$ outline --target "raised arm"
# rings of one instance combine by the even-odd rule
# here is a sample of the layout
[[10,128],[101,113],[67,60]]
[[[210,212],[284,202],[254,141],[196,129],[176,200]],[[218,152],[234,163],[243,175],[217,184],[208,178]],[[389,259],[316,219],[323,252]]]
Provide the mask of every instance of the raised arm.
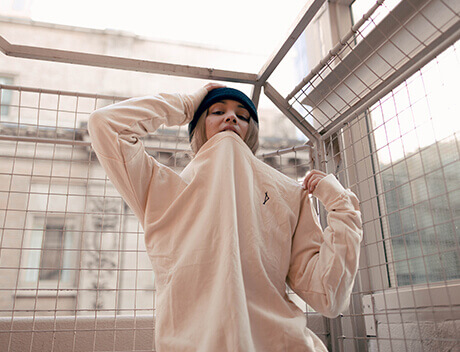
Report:
[[[148,133],[154,131],[162,124],[169,126],[186,124],[191,120],[198,105],[208,92],[208,88],[204,87],[192,95],[174,94],[165,94],[129,99],[97,110],[91,114],[88,124],[88,130],[91,137],[92,145],[99,159],[109,178],[123,197],[143,225],[146,204],[149,196],[148,190],[152,187],[152,179],[156,183],[171,187],[180,186],[183,182],[178,175],[168,168],[159,163],[152,157],[145,152],[143,142],[139,139]],[[162,198],[163,203],[168,201],[164,198],[165,194],[159,194]]]
[[328,212],[328,227],[323,231],[318,221],[307,192],[304,191],[298,224],[293,239],[290,266],[287,281],[288,285],[314,309],[318,312],[328,317],[335,317],[347,308],[353,284],[358,268],[360,245],[362,237],[362,224],[358,200],[352,192],[344,189],[333,175],[322,177],[312,177],[305,189],[310,190],[314,189],[313,195],[317,197],[323,204]]

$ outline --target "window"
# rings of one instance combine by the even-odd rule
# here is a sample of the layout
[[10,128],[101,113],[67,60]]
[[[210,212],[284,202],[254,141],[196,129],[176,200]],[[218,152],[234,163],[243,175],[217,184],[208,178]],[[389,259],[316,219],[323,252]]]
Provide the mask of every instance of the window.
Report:
[[[12,91],[7,89],[1,88],[0,86],[0,118],[4,116],[8,116],[12,99]],[[13,78],[9,77],[0,76],[0,85],[5,84],[5,85],[9,85],[13,84]]]
[[[394,0],[379,6],[374,14],[358,29],[351,32],[349,39],[310,80],[298,93],[297,99],[307,106],[304,111],[299,111],[307,120],[311,116],[313,125],[328,145],[341,144],[342,156],[332,149],[326,153],[328,171],[338,173],[341,160],[347,169],[339,175],[344,179],[349,177],[367,203],[364,210],[370,262],[368,288],[374,290],[394,286],[403,286],[444,281],[460,278],[459,240],[456,234],[459,225],[460,167],[460,121],[457,117],[460,108],[458,98],[460,71],[458,63],[460,43],[453,43],[450,38],[456,12],[442,1],[434,0],[427,6],[414,6],[411,2]],[[355,20],[369,10],[370,3],[358,0],[351,7]]]
[[30,251],[27,260],[25,276],[25,281],[28,282],[52,283],[58,281],[64,284],[72,285],[75,277],[74,270],[77,258],[77,251],[73,250],[75,243],[75,231],[72,231],[72,221],[70,218],[56,217],[48,217],[44,218],[38,216],[34,218],[34,224],[30,236]]
[[381,202],[384,206],[381,215],[385,235],[391,247],[392,284],[400,286],[443,281],[460,278],[460,256],[458,250],[458,238],[456,232],[459,224],[460,208],[460,153],[459,145],[460,137],[460,122],[456,115],[458,108],[458,100],[455,96],[460,89],[458,81],[460,74],[460,68],[455,64],[460,43],[457,43],[371,107],[369,116],[370,120],[370,131],[374,138],[373,154],[378,170],[379,193]]
[[17,11],[21,11],[26,9],[26,6],[28,1],[24,0],[14,0],[13,3],[13,9]]

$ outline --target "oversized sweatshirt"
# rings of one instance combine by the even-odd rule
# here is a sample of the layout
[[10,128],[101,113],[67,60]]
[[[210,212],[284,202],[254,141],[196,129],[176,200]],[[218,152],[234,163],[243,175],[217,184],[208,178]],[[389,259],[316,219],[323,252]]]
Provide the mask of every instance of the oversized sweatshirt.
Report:
[[168,94],[131,99],[96,111],[90,116],[89,127],[93,147],[108,176],[138,218],[144,229],[146,247],[155,274],[156,304],[155,343],[157,352],[204,352],[227,351],[236,352],[327,351],[320,339],[305,326],[305,315],[286,295],[286,283],[316,311],[328,317],[334,317],[346,308],[357,269],[362,230],[358,201],[352,192],[343,188],[332,174],[319,181],[314,194],[328,210],[328,227],[323,231],[314,212],[311,199],[298,183],[259,160],[238,135],[230,131],[218,133],[205,143],[187,167],[179,175],[146,153],[140,138],[163,124],[170,126],[187,124],[206,93],[205,88],[192,95]]

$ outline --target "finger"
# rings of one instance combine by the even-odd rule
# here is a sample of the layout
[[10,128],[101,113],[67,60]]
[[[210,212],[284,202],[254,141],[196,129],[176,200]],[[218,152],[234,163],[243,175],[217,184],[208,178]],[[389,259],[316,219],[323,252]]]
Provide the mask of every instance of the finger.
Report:
[[307,187],[309,180],[310,179],[312,175],[311,172],[308,172],[305,177],[303,181],[302,186],[303,189],[307,189]]
[[319,175],[326,175],[324,172],[316,169],[313,169],[309,172],[311,173]]
[[316,188],[318,184],[324,177],[320,176],[318,176],[318,177],[311,181],[309,190],[312,194]]
[[307,186],[310,181],[311,178],[315,176],[318,172],[321,172],[318,170],[313,169],[308,172],[307,173],[303,182],[302,187],[305,189],[307,189]]
[[211,89],[222,88],[226,87],[225,85],[217,83],[213,83],[215,84],[212,84]]
[[312,186],[317,176],[315,175],[313,175],[309,180],[306,186],[309,192],[313,191],[312,190]]
[[315,170],[311,170],[309,171],[308,171],[305,177],[304,182],[307,183],[308,183],[311,177],[315,174]]
[[208,91],[208,92],[214,89],[218,88],[222,88],[226,87],[225,85],[218,83],[209,83],[205,85],[205,87]]
[[322,171],[315,169],[310,172],[312,172],[316,175],[326,176],[327,174]]
[[308,178],[304,182],[304,189],[309,190],[310,188],[310,187],[312,180],[314,180],[316,176],[314,175],[316,174],[310,174]]
[[310,179],[309,185],[312,191],[316,188],[317,184],[325,177],[323,174],[324,173],[319,173],[313,176],[311,180]]

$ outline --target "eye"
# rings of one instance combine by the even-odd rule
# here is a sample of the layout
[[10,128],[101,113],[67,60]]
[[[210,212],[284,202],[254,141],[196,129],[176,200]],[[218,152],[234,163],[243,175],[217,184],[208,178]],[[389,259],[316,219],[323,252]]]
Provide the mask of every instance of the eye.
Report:
[[211,114],[222,115],[224,112],[220,110],[214,110],[216,111],[212,111]]
[[249,117],[247,117],[243,115],[237,115],[237,117],[246,122],[249,122]]

